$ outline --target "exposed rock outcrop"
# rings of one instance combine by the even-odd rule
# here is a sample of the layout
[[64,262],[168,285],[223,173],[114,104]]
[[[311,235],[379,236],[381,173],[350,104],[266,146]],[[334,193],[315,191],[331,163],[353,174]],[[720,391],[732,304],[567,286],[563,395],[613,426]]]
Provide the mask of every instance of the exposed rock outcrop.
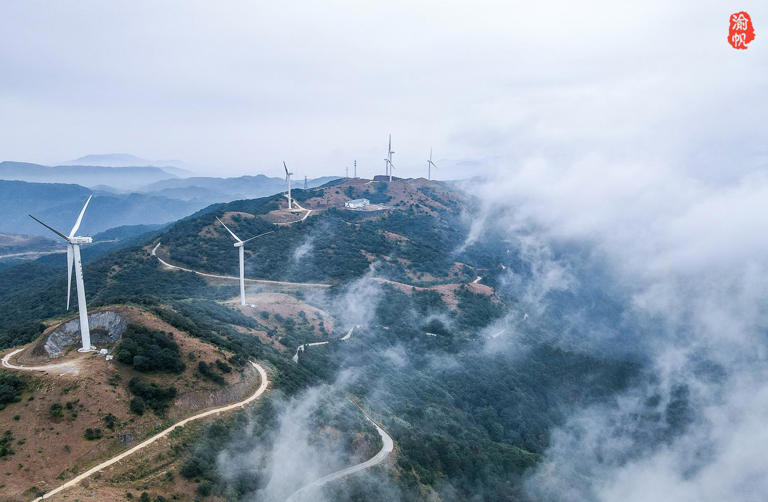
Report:
[[[120,338],[127,327],[127,320],[120,315],[111,311],[100,311],[88,316],[92,346],[96,346],[116,343]],[[61,355],[67,346],[81,344],[79,317],[60,326],[50,333],[43,347],[49,357],[55,358]]]

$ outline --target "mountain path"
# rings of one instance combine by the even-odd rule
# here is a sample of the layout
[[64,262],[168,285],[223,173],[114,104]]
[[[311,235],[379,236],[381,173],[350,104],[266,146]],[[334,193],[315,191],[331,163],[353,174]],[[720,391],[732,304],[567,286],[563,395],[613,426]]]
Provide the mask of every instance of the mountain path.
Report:
[[[152,250],[151,255],[155,257],[163,265],[168,268],[180,270],[196,274],[201,276],[220,279],[239,281],[239,277],[206,273],[171,264],[159,257],[156,253],[161,244],[159,241]],[[253,279],[245,278],[244,281],[253,283],[279,285],[283,286],[304,287],[329,288],[330,284],[314,283],[307,283],[295,282],[279,281],[260,279]]]
[[24,366],[16,365],[10,362],[10,358],[24,350],[24,347],[13,351],[5,355],[2,359],[2,366],[8,368],[23,371],[27,371],[58,372],[59,375],[69,374],[76,375],[79,373],[80,361],[70,361],[59,363],[36,366]]
[[[250,396],[242,401],[202,412],[182,420],[172,425],[128,450],[113,457],[91,468],[67,482],[37,498],[33,502],[49,498],[63,491],[76,485],[85,479],[97,473],[142,449],[169,435],[172,431],[189,423],[209,416],[241,408],[255,400],[265,392],[269,383],[266,371],[257,362],[250,361],[251,365],[259,372],[261,382],[256,391]],[[14,369],[31,370],[39,370],[43,367],[19,367],[6,364],[9,357],[24,349],[19,349],[3,357],[3,365]]]
[[299,489],[286,498],[285,502],[292,502],[300,495],[322,486],[328,483],[367,469],[383,462],[390,454],[394,448],[394,442],[391,436],[362,409],[358,407],[368,421],[374,425],[382,440],[382,447],[376,455],[363,462],[337,471],[317,479]]

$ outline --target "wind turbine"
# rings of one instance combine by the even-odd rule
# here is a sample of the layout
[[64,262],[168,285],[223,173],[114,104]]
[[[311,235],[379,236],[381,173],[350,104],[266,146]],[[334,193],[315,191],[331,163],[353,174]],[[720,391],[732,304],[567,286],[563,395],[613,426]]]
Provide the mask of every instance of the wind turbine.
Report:
[[82,347],[77,351],[82,352],[86,352],[93,349],[90,342],[90,335],[81,261],[80,244],[92,244],[92,238],[88,237],[74,236],[79,228],[84,214],[89,203],[94,195],[90,195],[84,205],[76,221],[69,234],[65,235],[31,215],[30,217],[56,234],[64,239],[67,243],[67,265],[68,269],[67,276],[68,280],[67,293],[67,310],[69,310],[70,303],[71,279],[74,264],[78,302]]
[[431,147],[429,158],[427,162],[428,164],[428,180],[431,180],[431,168],[433,167],[437,168],[438,167],[432,160],[432,149]]
[[232,236],[235,240],[234,247],[238,248],[239,252],[239,271],[240,289],[241,305],[245,306],[244,267],[244,244],[256,238],[272,232],[272,231],[260,234],[243,241],[217,217],[216,218]]
[[283,161],[284,167],[286,174],[286,180],[288,188],[288,209],[290,210],[292,209],[291,188],[291,177],[293,173],[288,171],[285,161]]
[[385,160],[386,172],[385,174],[389,176],[389,181],[392,182],[392,170],[394,167],[392,163],[392,156],[395,152],[391,148],[391,135],[390,133],[389,138],[387,157]]

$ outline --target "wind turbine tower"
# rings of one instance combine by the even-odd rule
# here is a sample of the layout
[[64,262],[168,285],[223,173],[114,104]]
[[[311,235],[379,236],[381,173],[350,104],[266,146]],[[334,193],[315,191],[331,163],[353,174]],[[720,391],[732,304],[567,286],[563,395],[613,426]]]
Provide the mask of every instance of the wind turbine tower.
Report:
[[389,181],[392,182],[392,170],[394,167],[392,161],[392,156],[395,152],[391,149],[391,135],[390,133],[389,138],[387,157],[385,160],[386,171],[385,175],[389,175]]
[[304,187],[305,191],[308,188],[307,177],[305,174]]
[[286,179],[288,190],[288,209],[290,210],[292,209],[291,188],[291,177],[293,173],[288,171],[285,161],[283,161],[285,171],[286,175]]
[[357,178],[356,169],[357,165],[357,161],[355,159],[354,162],[354,166],[353,177],[356,178]]
[[69,310],[70,303],[71,279],[74,264],[78,302],[82,347],[77,351],[82,352],[86,352],[93,349],[90,342],[90,335],[82,269],[80,249],[80,244],[88,244],[92,243],[92,237],[83,237],[75,235],[81,224],[83,216],[92,197],[91,194],[85,203],[76,221],[69,234],[65,235],[44,223],[30,214],[29,216],[53,232],[64,239],[67,243],[67,263],[68,269],[67,276],[68,280],[67,293],[67,310]]
[[240,292],[241,305],[245,306],[244,267],[244,244],[256,238],[272,232],[267,232],[250,238],[244,241],[242,240],[217,217],[216,218],[232,236],[235,240],[234,247],[239,249],[239,270]]
[[345,166],[345,178],[349,178],[349,170],[348,166]]
[[432,160],[432,149],[431,147],[429,158],[427,162],[428,164],[428,180],[431,180],[431,169],[432,167],[437,168],[437,166]]

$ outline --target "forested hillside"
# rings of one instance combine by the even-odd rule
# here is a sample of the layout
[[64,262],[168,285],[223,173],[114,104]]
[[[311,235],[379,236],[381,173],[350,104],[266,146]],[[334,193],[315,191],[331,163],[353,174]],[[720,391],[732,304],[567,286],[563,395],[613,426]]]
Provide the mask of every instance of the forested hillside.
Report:
[[[368,485],[355,478],[325,487],[328,497],[356,500],[391,500],[392,493],[411,501],[432,497],[443,500],[522,500],[521,479],[549,445],[549,431],[564,420],[568,407],[603,399],[626,387],[639,371],[635,363],[617,356],[595,357],[556,342],[562,319],[572,315],[573,296],[555,291],[556,309],[530,313],[520,285],[533,278],[538,268],[518,243],[491,237],[467,243],[476,202],[453,187],[403,180],[370,188],[357,181],[332,183],[319,189],[294,192],[303,209],[287,212],[287,199],[280,195],[211,206],[164,229],[140,237],[129,246],[92,259],[84,268],[89,307],[119,304],[138,305],[177,329],[234,353],[239,360],[254,359],[270,364],[274,386],[264,405],[248,412],[248,418],[213,424],[178,451],[178,475],[202,496],[217,495],[233,500],[289,495],[275,486],[274,457],[280,453],[288,415],[300,427],[321,433],[323,441],[301,445],[319,465],[298,466],[285,486],[306,482],[301,473],[322,472],[363,455],[352,440],[335,445],[327,428],[365,430],[352,409],[339,405],[350,398],[370,412],[394,439],[397,449],[389,466],[372,471]],[[64,316],[65,273],[60,255],[11,268],[0,274],[0,345],[9,347],[33,340],[49,318]],[[205,273],[237,276],[237,255],[233,239],[215,219],[219,216],[242,239],[271,232],[246,244],[246,278],[327,283],[329,288],[270,289],[270,285],[248,285],[246,307],[237,305],[238,283],[165,268],[150,251],[174,264]],[[142,351],[155,335],[134,330],[119,354],[118,359],[139,369],[157,364]],[[223,455],[235,459],[252,451],[273,452],[248,469],[232,474],[215,461]],[[383,207],[374,211],[349,211],[342,202],[365,193],[377,193]],[[597,287],[588,293],[604,318],[619,315]],[[321,340],[331,341],[298,354],[299,345]],[[168,344],[168,366],[183,368]],[[162,494],[163,484],[151,485]]]

